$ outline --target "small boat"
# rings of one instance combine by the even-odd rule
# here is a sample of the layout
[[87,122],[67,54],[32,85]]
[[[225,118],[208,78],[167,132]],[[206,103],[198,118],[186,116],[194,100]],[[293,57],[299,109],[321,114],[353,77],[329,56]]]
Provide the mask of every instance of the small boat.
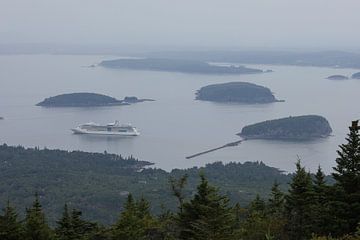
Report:
[[120,124],[119,121],[115,121],[114,123],[110,123],[106,125],[102,125],[95,123],[92,122],[80,125],[77,127],[70,130],[72,130],[74,134],[81,134],[100,135],[106,135],[127,136],[136,136],[140,135],[140,134],[135,127],[134,127],[129,124]]

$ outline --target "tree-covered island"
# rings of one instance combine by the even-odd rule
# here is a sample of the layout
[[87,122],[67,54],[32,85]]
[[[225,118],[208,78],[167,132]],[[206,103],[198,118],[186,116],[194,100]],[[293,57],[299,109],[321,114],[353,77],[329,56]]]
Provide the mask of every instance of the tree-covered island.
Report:
[[203,87],[197,91],[196,96],[196,100],[212,101],[217,102],[227,102],[250,103],[270,103],[279,101],[274,96],[269,88],[268,88],[251,83],[243,82],[228,82],[230,83],[214,84]]
[[140,102],[149,101],[154,101],[151,99],[139,99],[136,97],[125,97],[122,101],[115,98],[101,94],[93,93],[83,93],[77,93],[63,94],[51,97],[45,99],[41,102],[35,105],[38,106],[51,107],[89,107],[110,106],[127,105]]
[[141,59],[122,59],[108,60],[102,61],[99,65],[107,68],[122,69],[140,70],[157,71],[180,72],[184,73],[205,74],[246,74],[263,73],[264,71],[259,69],[255,69],[249,68],[242,66],[221,66],[210,64],[206,62],[194,60],[169,59],[163,58],[143,58]]
[[345,80],[350,79],[346,76],[342,75],[330,75],[332,76],[328,76],[327,79],[332,80]]
[[246,139],[270,139],[293,140],[306,140],[325,137],[329,136],[332,131],[328,121],[324,117],[315,115],[306,115],[300,116],[290,117],[266,121],[246,126],[242,130],[238,135]]

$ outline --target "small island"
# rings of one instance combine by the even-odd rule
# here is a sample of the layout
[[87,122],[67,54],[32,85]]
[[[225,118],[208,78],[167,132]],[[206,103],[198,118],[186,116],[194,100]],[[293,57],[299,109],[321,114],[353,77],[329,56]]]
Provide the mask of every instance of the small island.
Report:
[[245,103],[249,104],[260,103],[269,103],[276,102],[280,101],[276,99],[269,88],[268,88],[251,83],[243,82],[228,82],[230,83],[216,84],[210,85],[203,87],[197,91],[196,96],[196,100],[210,101],[217,102],[221,102],[225,103],[228,102]]
[[122,100],[118,100],[118,99],[101,94],[93,93],[71,93],[69,94],[63,94],[52,97],[47,98],[35,105],[46,107],[88,107],[111,106],[128,105],[136,103],[147,101],[155,101],[151,99],[139,99],[136,97],[126,97]]
[[107,68],[139,70],[158,71],[179,72],[183,73],[204,74],[245,74],[264,73],[264,71],[259,69],[255,69],[249,68],[242,66],[221,66],[207,63],[207,62],[192,60],[169,59],[163,58],[149,58],[135,59],[122,59],[110,60],[102,61],[99,65]]
[[332,75],[328,77],[327,78],[327,79],[332,80],[345,80],[350,79],[346,76],[342,75]]
[[356,72],[358,73],[354,73],[352,76],[352,79],[360,79],[360,72]]
[[305,115],[303,116],[299,116],[283,118],[274,120],[270,120],[246,126],[242,129],[241,133],[236,134],[246,139],[260,139],[295,140],[307,140],[326,137],[330,135],[332,131],[328,121],[324,117],[316,115]]
[[0,120],[4,120],[4,118],[2,117],[0,117]]

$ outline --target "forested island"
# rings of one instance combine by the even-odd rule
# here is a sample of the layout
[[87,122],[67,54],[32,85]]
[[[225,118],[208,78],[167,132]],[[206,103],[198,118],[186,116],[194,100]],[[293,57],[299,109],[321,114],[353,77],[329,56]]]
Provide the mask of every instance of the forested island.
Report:
[[327,78],[327,79],[332,80],[345,80],[350,79],[346,76],[342,75],[332,75],[328,77]]
[[246,126],[242,130],[238,135],[246,139],[268,139],[291,140],[306,140],[326,137],[330,135],[332,131],[328,121],[324,117],[315,115],[306,115],[300,116],[290,117],[266,121]]
[[360,79],[360,72],[356,72],[358,73],[354,73],[352,76],[353,79]]
[[196,92],[196,100],[212,101],[217,102],[226,102],[249,103],[249,104],[256,103],[270,103],[278,101],[274,96],[269,88],[268,88],[251,83],[243,82],[228,82],[230,83],[215,84],[209,85],[202,88]]
[[125,97],[122,101],[115,98],[101,94],[93,93],[88,93],[82,92],[84,93],[77,93],[63,94],[51,97],[45,99],[41,102],[35,105],[38,106],[51,107],[89,107],[110,106],[127,105],[140,102],[149,101],[155,101],[151,99],[139,99],[136,97]]
[[246,74],[263,73],[263,70],[249,68],[242,66],[221,66],[210,64],[206,62],[194,60],[171,59],[161,58],[143,58],[141,59],[122,59],[110,60],[102,61],[99,65],[107,68],[124,69],[140,70],[157,71],[180,72],[184,73],[205,74]]

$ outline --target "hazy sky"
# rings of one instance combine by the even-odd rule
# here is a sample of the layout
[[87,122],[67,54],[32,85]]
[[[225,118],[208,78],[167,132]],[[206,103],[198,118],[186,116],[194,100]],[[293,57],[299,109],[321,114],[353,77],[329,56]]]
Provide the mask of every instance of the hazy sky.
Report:
[[137,46],[168,46],[218,48],[312,48],[360,49],[360,0],[0,0],[0,43],[44,43],[98,45]]

